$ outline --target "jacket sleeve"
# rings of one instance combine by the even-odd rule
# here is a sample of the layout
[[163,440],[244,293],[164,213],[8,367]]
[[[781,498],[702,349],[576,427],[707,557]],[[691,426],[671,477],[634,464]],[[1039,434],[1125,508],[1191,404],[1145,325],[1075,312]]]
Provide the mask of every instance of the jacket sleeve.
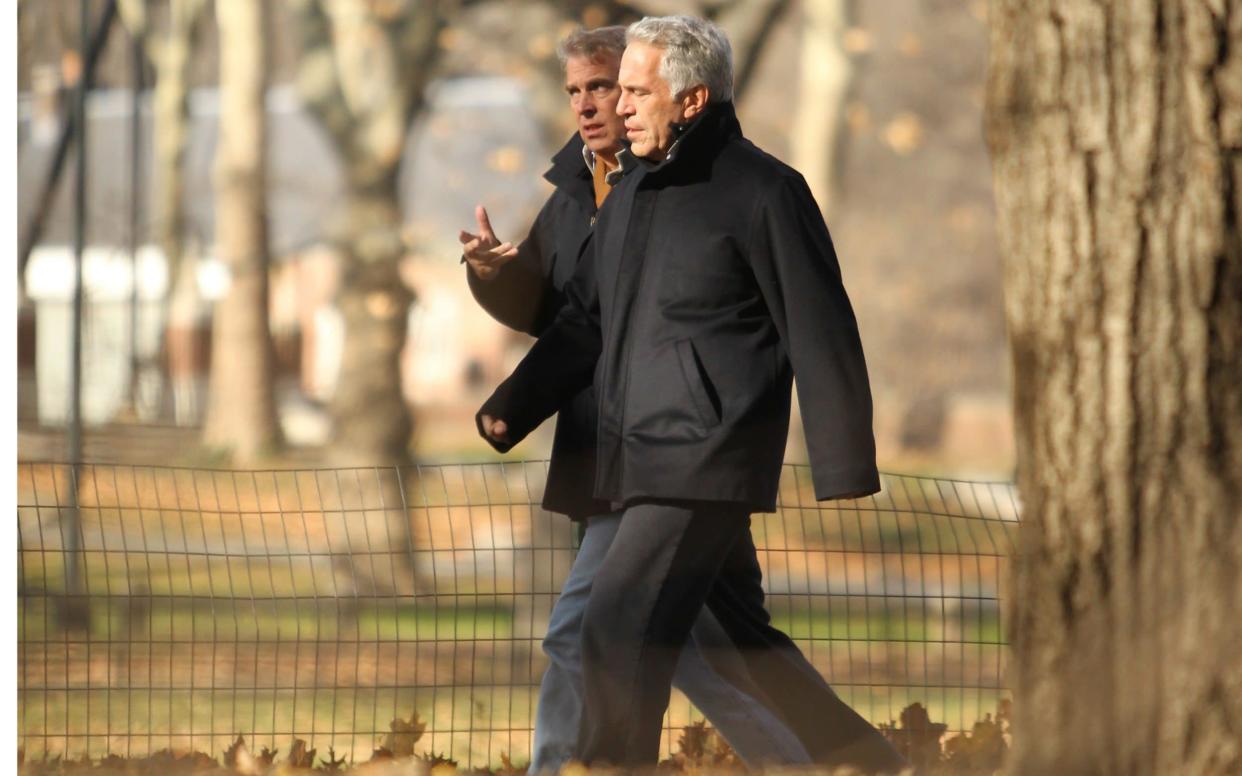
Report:
[[873,409],[866,364],[854,313],[843,285],[840,269],[827,227],[807,185],[801,176],[791,172],[761,198],[752,228],[750,251],[752,266],[794,372],[817,500],[861,497],[880,491],[872,423]]
[[471,268],[466,268],[468,284],[475,299],[494,319],[508,327],[538,337],[552,320],[564,301],[563,294],[554,287],[550,276],[554,260],[553,231],[554,227],[553,198],[549,198],[538,215],[527,237],[518,246],[518,254],[514,259],[503,265],[495,276],[488,280],[480,280]]
[[[512,373],[496,390],[475,416],[480,435],[499,452],[505,453],[591,384],[602,347],[598,291],[595,278],[593,245],[589,245],[565,289],[566,302],[560,309],[554,321],[542,332],[534,345]],[[483,414],[504,420],[508,427],[509,443],[498,443],[484,434],[481,420]]]

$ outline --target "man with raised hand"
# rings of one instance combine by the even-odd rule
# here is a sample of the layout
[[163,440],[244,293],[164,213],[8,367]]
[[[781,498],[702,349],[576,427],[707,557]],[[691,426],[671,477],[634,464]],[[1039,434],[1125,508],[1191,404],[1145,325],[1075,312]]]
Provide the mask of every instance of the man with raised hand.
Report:
[[636,165],[613,190],[567,292],[568,305],[477,415],[479,430],[498,450],[507,451],[587,384],[596,387],[598,412],[594,496],[624,509],[619,529],[596,574],[582,625],[585,702],[577,754],[586,764],[655,765],[672,674],[691,624],[706,605],[740,649],[752,676],[818,763],[851,766],[873,772],[899,772],[906,763],[875,728],[841,701],[786,635],[769,624],[750,527],[750,512],[774,510],[790,414],[792,378],[796,375],[816,494],[820,500],[861,497],[878,491],[869,382],[857,327],[826,225],[801,175],[744,139],[732,104],[732,55],[724,33],[707,21],[689,17],[646,18],[630,27],[620,68],[618,108]]
[[[565,71],[565,87],[579,130],[554,157],[545,178],[556,187],[537,217],[528,237],[518,246],[498,240],[482,205],[476,208],[477,235],[462,230],[463,260],[469,265],[468,282],[477,301],[501,323],[536,336],[546,329],[564,301],[562,289],[574,272],[581,252],[589,241],[597,213],[624,170],[625,157],[618,158],[624,126],[615,109],[620,93],[616,74],[626,41],[623,26],[572,33],[558,49]],[[606,500],[592,498],[596,418],[594,394],[587,386],[559,412],[543,506],[586,522],[581,547],[553,611],[543,645],[550,662],[541,682],[530,773],[556,772],[573,754],[579,731],[582,698],[581,621],[593,580],[622,520]],[[703,712],[748,765],[810,763],[806,749],[783,722],[747,691],[755,692],[735,649],[710,612],[705,611],[694,627],[674,671],[673,682]],[[697,642],[713,654],[713,665],[706,662]]]

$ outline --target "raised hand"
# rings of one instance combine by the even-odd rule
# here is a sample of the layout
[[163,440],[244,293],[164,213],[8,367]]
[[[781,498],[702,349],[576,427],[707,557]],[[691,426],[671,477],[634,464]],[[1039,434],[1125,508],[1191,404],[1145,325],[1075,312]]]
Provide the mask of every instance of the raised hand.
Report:
[[459,239],[463,246],[463,254],[471,269],[480,280],[491,280],[503,265],[517,256],[517,248],[509,242],[502,243],[496,238],[485,208],[477,204],[475,213],[479,234],[473,234],[465,230],[460,230]]

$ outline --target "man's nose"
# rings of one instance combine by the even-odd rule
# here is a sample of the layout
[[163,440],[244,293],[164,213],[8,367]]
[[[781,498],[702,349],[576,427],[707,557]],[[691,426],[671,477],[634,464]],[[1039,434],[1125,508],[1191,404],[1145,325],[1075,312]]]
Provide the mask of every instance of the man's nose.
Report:
[[585,95],[578,95],[573,98],[573,110],[578,114],[589,117],[597,111],[597,107],[593,99]]

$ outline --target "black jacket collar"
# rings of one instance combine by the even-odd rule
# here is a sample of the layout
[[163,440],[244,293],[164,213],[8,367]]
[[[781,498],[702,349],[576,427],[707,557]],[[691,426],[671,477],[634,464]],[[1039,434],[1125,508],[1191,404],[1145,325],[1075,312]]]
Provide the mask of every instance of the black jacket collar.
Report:
[[669,156],[658,162],[641,160],[649,176],[668,170],[684,170],[699,169],[701,164],[714,158],[721,148],[731,140],[742,137],[741,127],[736,116],[734,104],[730,101],[710,105],[704,113],[687,127],[676,140]]
[[578,179],[590,180],[590,172],[583,163],[583,150],[584,142],[578,134],[574,133],[564,145],[551,159],[551,167],[545,172],[543,177],[554,185],[559,187]]
[[551,167],[545,172],[543,177],[556,188],[576,199],[581,200],[589,213],[594,211],[594,191],[591,174],[583,160],[583,150],[584,142],[578,134],[574,133],[568,141],[551,159]]

